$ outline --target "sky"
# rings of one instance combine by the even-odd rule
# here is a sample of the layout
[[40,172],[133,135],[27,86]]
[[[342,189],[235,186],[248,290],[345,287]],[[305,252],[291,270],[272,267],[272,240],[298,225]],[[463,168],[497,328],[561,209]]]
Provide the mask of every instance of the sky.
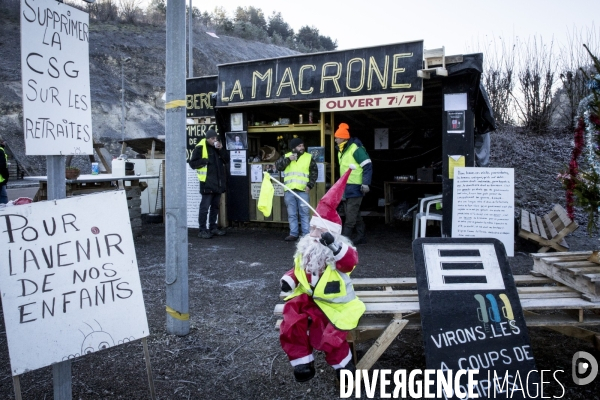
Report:
[[424,40],[425,49],[445,47],[446,55],[463,54],[484,50],[486,41],[502,38],[507,43],[512,43],[512,38],[517,37],[521,40],[538,35],[546,44],[552,41],[567,44],[567,34],[575,29],[594,29],[596,36],[600,36],[600,0],[444,0],[422,0],[418,1],[394,0],[346,0],[341,2],[329,0],[278,1],[270,0],[192,0],[192,6],[204,11],[212,12],[217,5],[226,8],[231,18],[237,6],[261,8],[267,19],[274,11],[281,12],[283,18],[296,32],[304,25],[316,27],[322,35],[338,41],[338,50],[376,46],[391,43]]

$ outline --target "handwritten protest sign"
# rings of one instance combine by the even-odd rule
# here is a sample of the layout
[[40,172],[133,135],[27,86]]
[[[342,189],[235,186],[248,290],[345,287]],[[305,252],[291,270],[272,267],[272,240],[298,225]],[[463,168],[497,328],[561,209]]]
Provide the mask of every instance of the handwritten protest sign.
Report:
[[17,375],[58,362],[77,357],[148,336],[149,332],[128,213],[125,192],[116,191],[4,208],[0,209],[0,286],[12,374]]
[[452,225],[452,237],[463,237],[496,238],[502,241],[509,257],[514,256],[514,168],[479,168],[461,167],[454,170],[454,185]]
[[93,154],[91,105],[89,77],[89,18],[88,14],[65,4],[52,0],[21,0],[21,56],[23,99],[23,120],[26,150],[26,155],[48,155]]
[[[459,370],[479,370],[475,377],[477,383],[473,391],[480,399],[497,398],[524,399],[539,388],[540,382],[521,305],[505,250],[500,240],[489,238],[419,238],[413,242],[413,247],[427,369],[453,372],[456,377]],[[438,399],[456,399],[465,397],[455,393],[450,396],[437,396]],[[466,376],[461,376],[461,391],[466,392]]]

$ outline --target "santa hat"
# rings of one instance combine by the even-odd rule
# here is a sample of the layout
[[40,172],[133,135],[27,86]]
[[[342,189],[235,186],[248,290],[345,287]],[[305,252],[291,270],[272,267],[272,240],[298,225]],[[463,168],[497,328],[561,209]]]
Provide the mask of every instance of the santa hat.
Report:
[[355,165],[350,165],[350,168],[346,172],[329,190],[321,199],[316,208],[317,215],[313,215],[310,222],[310,225],[329,230],[333,233],[340,234],[342,230],[342,221],[337,212],[337,208],[341,200],[350,174],[356,167]]

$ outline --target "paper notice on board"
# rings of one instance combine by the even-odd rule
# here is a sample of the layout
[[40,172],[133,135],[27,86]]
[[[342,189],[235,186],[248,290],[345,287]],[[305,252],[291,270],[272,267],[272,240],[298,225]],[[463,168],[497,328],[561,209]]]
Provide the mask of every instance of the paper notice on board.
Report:
[[251,167],[251,182],[262,182],[263,176],[263,169],[261,164],[252,164]]
[[456,168],[453,189],[452,227],[452,237],[466,237],[495,238],[503,242],[508,257],[514,256],[514,169],[510,168]]
[[318,171],[318,176],[316,181],[317,183],[324,182],[325,182],[325,165],[322,163],[317,163]]
[[247,176],[246,150],[238,150],[236,151],[230,151],[230,174],[233,176]]
[[449,179],[454,179],[454,168],[459,167],[465,167],[465,157],[461,155],[450,155],[449,158],[448,170],[449,172]]

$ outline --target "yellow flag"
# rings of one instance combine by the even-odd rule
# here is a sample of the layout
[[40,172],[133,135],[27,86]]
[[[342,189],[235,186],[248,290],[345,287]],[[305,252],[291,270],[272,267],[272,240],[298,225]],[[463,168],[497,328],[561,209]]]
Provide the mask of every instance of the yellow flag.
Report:
[[271,215],[274,193],[274,188],[271,182],[270,175],[265,171],[264,174],[259,197],[258,202],[258,210],[262,212],[265,217],[269,217]]

